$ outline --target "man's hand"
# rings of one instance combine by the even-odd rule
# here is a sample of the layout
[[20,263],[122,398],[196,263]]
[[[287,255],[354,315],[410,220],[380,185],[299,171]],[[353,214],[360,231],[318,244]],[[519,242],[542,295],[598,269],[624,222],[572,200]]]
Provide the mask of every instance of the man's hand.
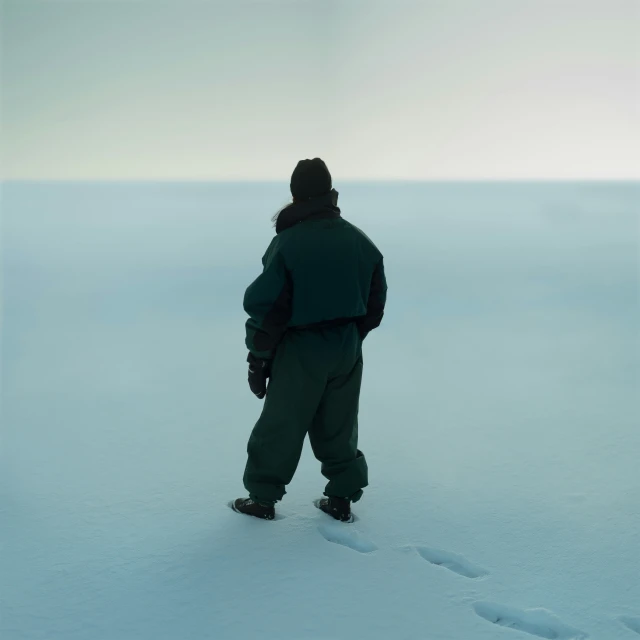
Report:
[[267,380],[270,376],[271,372],[271,361],[257,358],[253,354],[249,353],[247,360],[249,364],[248,381],[251,390],[258,399],[262,399],[266,396],[267,388]]

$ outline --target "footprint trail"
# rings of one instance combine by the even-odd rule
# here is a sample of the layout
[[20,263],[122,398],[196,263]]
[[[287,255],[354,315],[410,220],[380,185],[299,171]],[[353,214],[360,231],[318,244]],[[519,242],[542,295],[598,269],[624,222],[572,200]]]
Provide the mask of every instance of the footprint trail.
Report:
[[425,546],[416,546],[415,549],[422,558],[433,565],[440,566],[467,578],[474,579],[489,575],[487,570],[469,561],[465,557],[455,553]]
[[491,623],[549,640],[583,640],[589,636],[579,630],[563,623],[557,616],[543,609],[531,609],[523,610],[494,603],[486,602],[476,602],[474,606],[475,612],[481,617]]
[[320,533],[327,541],[341,545],[361,553],[369,553],[379,549],[374,543],[356,530],[350,525],[344,523],[327,521],[319,524],[317,529]]
[[618,619],[629,629],[640,635],[640,617],[622,616]]

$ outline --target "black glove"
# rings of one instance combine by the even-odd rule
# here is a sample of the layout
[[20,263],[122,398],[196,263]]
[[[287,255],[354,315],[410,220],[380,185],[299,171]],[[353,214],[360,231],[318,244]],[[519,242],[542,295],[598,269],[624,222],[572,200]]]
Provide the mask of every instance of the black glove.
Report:
[[267,380],[270,376],[271,372],[271,361],[255,357],[251,352],[246,359],[249,364],[248,381],[251,390],[258,399],[263,399],[267,391]]

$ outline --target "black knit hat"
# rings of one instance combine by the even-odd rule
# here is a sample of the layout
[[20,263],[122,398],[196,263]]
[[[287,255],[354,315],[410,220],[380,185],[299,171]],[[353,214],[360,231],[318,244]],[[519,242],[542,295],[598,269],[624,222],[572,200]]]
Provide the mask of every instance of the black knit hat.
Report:
[[298,200],[308,200],[328,193],[332,188],[332,181],[330,173],[325,163],[319,158],[300,160],[291,177],[291,181],[290,185],[292,196]]

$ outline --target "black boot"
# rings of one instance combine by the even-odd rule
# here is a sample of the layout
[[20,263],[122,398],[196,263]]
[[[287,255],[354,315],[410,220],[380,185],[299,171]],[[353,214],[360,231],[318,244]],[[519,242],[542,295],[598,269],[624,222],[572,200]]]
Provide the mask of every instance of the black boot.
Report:
[[315,504],[321,510],[334,518],[342,522],[353,522],[353,517],[350,506],[350,501],[345,498],[330,496],[317,500]]
[[273,520],[275,516],[275,510],[273,504],[262,503],[254,501],[250,498],[238,498],[231,505],[234,511],[244,514],[267,520]]

